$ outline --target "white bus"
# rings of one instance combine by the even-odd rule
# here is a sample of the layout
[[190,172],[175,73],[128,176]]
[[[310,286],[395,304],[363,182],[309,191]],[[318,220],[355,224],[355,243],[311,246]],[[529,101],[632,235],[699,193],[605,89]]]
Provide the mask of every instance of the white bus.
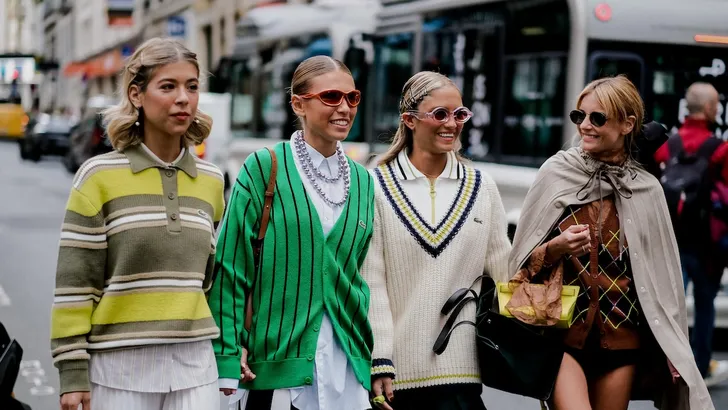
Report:
[[[591,80],[601,76],[625,74],[637,85],[646,103],[647,119],[661,122],[670,129],[678,125],[686,114],[684,94],[688,86],[695,81],[709,81],[722,93],[717,134],[728,138],[728,111],[725,106],[728,93],[728,23],[728,1],[692,0],[423,0],[416,1],[384,0],[373,42],[375,57],[369,87],[364,100],[368,105],[365,132],[373,137],[375,143],[386,140],[396,129],[398,119],[397,104],[402,86],[408,77],[421,70],[436,70],[456,80],[462,87],[465,103],[475,114],[462,135],[465,155],[476,161],[476,166],[490,173],[498,184],[513,228],[524,197],[539,167],[545,159],[572,141],[575,130],[567,116],[583,86]],[[381,152],[382,146],[375,146],[375,152]]]
[[[349,66],[360,89],[365,88],[368,75],[367,68],[372,64],[373,52],[371,43],[363,41],[364,34],[373,33],[379,6],[379,1],[362,1],[356,2],[332,1],[309,4],[282,4],[255,8],[246,13],[237,25],[236,44],[233,56],[223,62],[218,72],[224,83],[220,91],[231,92],[231,130],[232,136],[226,170],[229,178],[233,182],[245,158],[256,150],[288,138],[296,128],[296,118],[289,106],[290,97],[288,93],[293,72],[300,62],[313,55],[328,55],[343,61]],[[359,114],[348,139],[344,144],[348,154],[356,160],[365,161],[369,150],[362,123],[364,107],[360,106]]]

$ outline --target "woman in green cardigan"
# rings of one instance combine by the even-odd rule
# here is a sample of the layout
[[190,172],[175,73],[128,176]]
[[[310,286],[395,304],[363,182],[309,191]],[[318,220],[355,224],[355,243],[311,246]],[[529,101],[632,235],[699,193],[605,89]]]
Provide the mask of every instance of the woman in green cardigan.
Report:
[[[373,337],[368,320],[369,289],[358,271],[368,248],[373,226],[373,181],[366,169],[345,157],[340,141],[345,140],[353,123],[361,96],[347,67],[339,61],[325,56],[316,56],[302,62],[294,73],[291,89],[291,105],[303,129],[293,134],[290,142],[282,142],[274,146],[275,162],[268,150],[261,150],[251,155],[240,170],[218,238],[216,279],[208,302],[222,334],[214,343],[220,378],[220,389],[230,396],[239,388],[244,390],[241,408],[254,409],[280,408],[306,410],[362,410],[370,408],[368,400]],[[261,248],[259,269],[255,269],[253,243],[258,236],[271,169],[275,163],[277,174],[269,222]],[[246,304],[250,298],[253,317],[249,329],[245,326]]]

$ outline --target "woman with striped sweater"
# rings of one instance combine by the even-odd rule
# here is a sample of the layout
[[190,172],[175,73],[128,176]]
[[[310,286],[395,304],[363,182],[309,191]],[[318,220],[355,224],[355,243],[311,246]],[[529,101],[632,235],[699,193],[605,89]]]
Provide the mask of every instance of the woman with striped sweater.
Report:
[[[275,158],[266,150],[257,151],[245,161],[231,194],[229,207],[218,236],[217,269],[209,303],[222,334],[214,343],[220,376],[220,388],[227,395],[244,392],[243,406],[248,409],[351,410],[368,410],[372,340],[371,329],[367,320],[369,290],[358,271],[367,251],[372,233],[373,205],[373,181],[367,171],[344,155],[341,143],[347,136],[356,115],[360,97],[350,72],[342,62],[325,56],[315,56],[301,63],[293,74],[291,104],[303,128],[292,135],[291,141],[273,146]],[[252,242],[258,235],[272,166],[277,166],[274,195],[266,234],[261,249],[258,270],[255,265]],[[250,327],[246,325],[246,305],[250,302],[252,313]]]
[[80,167],[74,179],[62,229],[51,328],[52,355],[60,373],[61,410],[91,409],[118,410],[219,410],[216,364],[211,342],[219,333],[204,296],[212,281],[215,224],[223,217],[223,176],[215,166],[193,156],[189,147],[201,143],[210,133],[212,118],[198,110],[199,69],[195,54],[174,40],[152,39],[141,46],[130,58],[121,76],[121,102],[105,113],[108,136],[115,151],[92,158]]
[[[470,287],[475,278],[487,271],[495,280],[507,280],[510,245],[507,236],[505,214],[496,185],[488,175],[465,164],[457,154],[462,128],[473,114],[463,105],[460,91],[450,79],[435,72],[419,72],[404,85],[400,106],[401,119],[391,147],[373,172],[375,179],[375,207],[374,234],[362,271],[371,293],[369,316],[374,334],[372,378],[373,402],[383,409],[473,410],[485,408],[480,397],[482,391],[476,354],[475,330],[463,328],[452,334],[449,349],[438,357],[431,348],[446,320],[440,313],[441,306],[456,289]],[[475,320],[475,303],[461,311],[460,320]]]

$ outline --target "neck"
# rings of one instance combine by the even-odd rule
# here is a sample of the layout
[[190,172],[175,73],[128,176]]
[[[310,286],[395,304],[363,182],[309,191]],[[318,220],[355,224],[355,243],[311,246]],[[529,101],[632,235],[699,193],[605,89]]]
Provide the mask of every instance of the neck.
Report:
[[619,150],[610,152],[604,152],[596,154],[590,154],[593,158],[600,161],[610,165],[623,165],[627,158],[626,152],[622,149]]
[[181,137],[173,137],[168,135],[164,136],[147,132],[145,131],[144,144],[160,159],[165,162],[170,163],[177,159],[182,149]]
[[687,117],[689,119],[695,121],[702,121],[707,122],[707,116],[703,113],[699,113],[697,114],[692,114]]
[[308,130],[304,130],[303,135],[303,139],[318,152],[327,158],[335,154],[336,152],[337,145],[336,141],[329,141],[322,138],[318,136],[312,132]]
[[408,156],[411,163],[421,172],[431,179],[437,178],[443,171],[447,165],[448,157],[448,153],[440,153],[436,154],[419,149],[415,146],[409,154]]

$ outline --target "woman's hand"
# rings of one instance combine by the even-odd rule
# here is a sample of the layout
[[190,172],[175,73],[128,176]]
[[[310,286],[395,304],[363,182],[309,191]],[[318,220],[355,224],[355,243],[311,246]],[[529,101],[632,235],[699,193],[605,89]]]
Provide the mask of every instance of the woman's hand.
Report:
[[[240,377],[242,384],[253,380],[257,377],[250,369],[247,363],[247,359],[248,353],[247,349],[242,348],[241,365],[241,373]],[[224,393],[225,396],[229,396],[236,393],[237,389],[227,388],[220,388],[220,391]]]
[[91,398],[90,392],[72,392],[61,395],[60,400],[60,404],[61,410],[77,410],[81,404],[83,410],[91,410],[90,400]]
[[247,362],[248,352],[246,348],[242,348],[241,365],[241,378],[242,384],[253,380],[257,377],[250,369]]
[[389,402],[393,402],[393,379],[387,376],[383,376],[377,378],[372,381],[372,390],[373,396],[372,402],[375,407],[384,410],[393,410],[386,401],[380,399],[385,397]]
[[588,254],[591,250],[591,239],[589,225],[572,225],[558,236],[550,241],[548,245],[548,255],[549,260],[554,261],[559,259],[565,255],[569,255],[579,257]]

